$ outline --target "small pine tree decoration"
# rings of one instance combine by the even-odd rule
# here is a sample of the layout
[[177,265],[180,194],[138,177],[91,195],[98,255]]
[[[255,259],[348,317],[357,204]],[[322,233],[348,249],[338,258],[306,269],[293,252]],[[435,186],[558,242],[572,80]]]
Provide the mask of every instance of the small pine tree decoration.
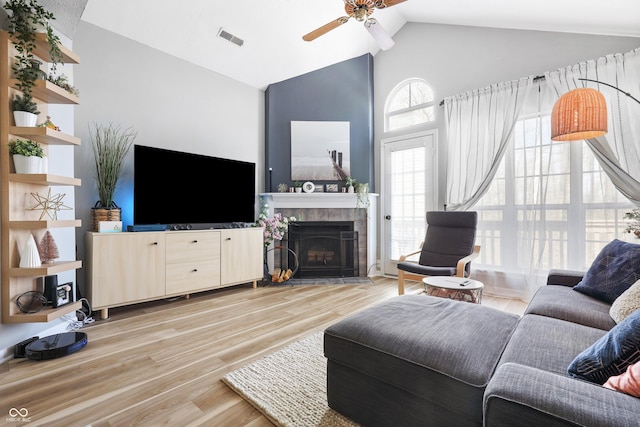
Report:
[[58,248],[54,239],[51,233],[47,230],[40,242],[38,246],[38,250],[40,257],[42,263],[47,263],[51,262],[55,259],[59,258],[59,253]]

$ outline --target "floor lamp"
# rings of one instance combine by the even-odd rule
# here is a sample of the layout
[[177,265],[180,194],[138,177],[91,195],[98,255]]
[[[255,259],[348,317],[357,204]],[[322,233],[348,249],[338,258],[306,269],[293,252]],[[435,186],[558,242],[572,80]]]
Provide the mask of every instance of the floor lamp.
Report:
[[[577,88],[562,95],[554,105],[551,117],[551,140],[556,141],[569,141],[589,139],[604,135],[607,131],[607,110],[605,98],[600,92],[592,88]],[[616,89],[640,104],[640,101],[629,93],[609,84],[595,80],[581,78],[577,80],[595,82]]]

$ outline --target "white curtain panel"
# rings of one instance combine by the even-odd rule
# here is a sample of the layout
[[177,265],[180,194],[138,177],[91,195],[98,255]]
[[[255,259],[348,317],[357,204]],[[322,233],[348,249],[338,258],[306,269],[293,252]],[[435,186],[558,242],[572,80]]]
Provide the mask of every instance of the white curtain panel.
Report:
[[472,207],[485,193],[495,175],[513,133],[514,125],[533,85],[533,76],[514,81],[501,83],[444,99],[445,116],[448,144],[446,204],[448,210],[466,210]]
[[546,80],[552,84],[558,96],[577,87],[591,87],[600,91],[605,97],[608,109],[608,133],[604,136],[588,140],[587,144],[594,153],[599,163],[618,190],[636,205],[640,205],[640,104],[623,93],[607,86],[592,82],[578,80],[583,77],[612,85],[640,100],[640,48],[624,54],[615,54],[545,73]]

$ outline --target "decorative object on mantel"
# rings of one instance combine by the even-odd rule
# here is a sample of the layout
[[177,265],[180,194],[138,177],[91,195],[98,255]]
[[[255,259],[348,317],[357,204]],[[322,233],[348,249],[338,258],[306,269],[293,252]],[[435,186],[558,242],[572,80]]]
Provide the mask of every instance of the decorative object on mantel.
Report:
[[346,179],[350,172],[350,122],[314,121],[291,121],[291,179],[303,181],[329,181]]
[[31,140],[19,139],[9,142],[9,152],[13,157],[14,165],[16,173],[21,174],[35,174],[42,173],[43,169],[42,163],[45,156],[44,151],[38,143]]
[[339,192],[338,191],[338,184],[327,184],[325,185],[326,189],[326,192],[335,193]]
[[118,126],[111,123],[104,125],[94,123],[91,132],[91,139],[94,158],[94,171],[98,192],[99,199],[91,210],[92,231],[97,232],[99,228],[99,221],[119,221],[121,217],[121,210],[114,201],[114,194],[122,171],[124,160],[132,145],[137,135],[136,131],[131,128],[123,130]]
[[356,208],[361,208],[368,209],[370,205],[369,194],[369,183],[358,183],[355,188],[356,194]]
[[42,196],[38,193],[30,193],[32,197],[36,200],[37,204],[28,210],[43,210],[38,220],[42,220],[45,215],[48,215],[51,220],[57,220],[57,212],[61,210],[71,210],[72,208],[63,204],[62,200],[67,194],[59,194],[51,195],[51,187],[49,187],[47,197]]
[[288,191],[288,185],[284,183],[280,183],[277,188],[278,192],[283,193]]
[[55,259],[59,258],[59,251],[55,240],[48,229],[43,236],[38,246],[38,250],[41,262],[44,263],[50,263]]
[[310,193],[314,192],[315,188],[315,187],[314,183],[308,181],[303,184],[302,188],[305,193]]
[[19,268],[33,268],[40,267],[41,263],[40,256],[34,237],[30,234],[26,241],[20,254],[20,259]]
[[348,193],[352,193],[355,191],[354,188],[357,182],[356,181],[356,180],[349,176],[345,181],[345,185]]
[[631,212],[626,212],[624,216],[624,220],[625,219],[633,221],[625,228],[625,232],[629,233],[633,233],[636,237],[636,238],[640,238],[640,208],[633,208]]
[[[568,141],[583,140],[598,137],[607,133],[607,110],[605,98],[600,92],[592,88],[577,88],[562,95],[554,105],[551,117],[551,139],[555,141]],[[577,80],[593,82],[615,89],[640,104],[640,101],[629,93],[624,91],[613,85],[595,80],[583,78]]]
[[302,191],[302,183],[298,181],[297,180],[294,184],[295,192],[297,193],[301,193]]

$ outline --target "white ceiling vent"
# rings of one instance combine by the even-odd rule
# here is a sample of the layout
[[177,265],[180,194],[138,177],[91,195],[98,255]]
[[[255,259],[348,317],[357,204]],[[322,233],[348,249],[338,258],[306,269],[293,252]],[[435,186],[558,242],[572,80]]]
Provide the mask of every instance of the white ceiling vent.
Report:
[[245,42],[243,40],[229,33],[222,28],[221,27],[218,33],[218,36],[238,46],[242,46]]

